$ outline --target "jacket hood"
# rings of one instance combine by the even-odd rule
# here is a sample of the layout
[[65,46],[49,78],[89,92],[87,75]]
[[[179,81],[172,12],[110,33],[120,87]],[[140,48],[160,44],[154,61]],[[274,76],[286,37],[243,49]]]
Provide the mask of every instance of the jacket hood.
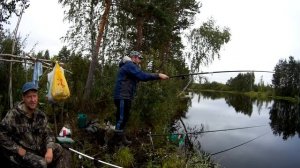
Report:
[[119,67],[123,66],[126,62],[132,62],[131,58],[127,56],[126,57],[125,55],[119,63]]
[[22,101],[18,102],[15,104],[15,106],[16,112],[20,114],[21,115],[27,116],[27,113],[25,109],[25,103]]

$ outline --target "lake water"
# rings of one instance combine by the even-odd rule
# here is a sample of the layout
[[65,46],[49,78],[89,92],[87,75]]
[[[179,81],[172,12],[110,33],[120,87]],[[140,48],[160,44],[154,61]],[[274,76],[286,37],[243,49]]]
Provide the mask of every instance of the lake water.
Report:
[[211,156],[215,163],[219,163],[221,167],[232,168],[291,168],[300,167],[300,140],[299,136],[300,130],[300,114],[299,105],[292,104],[280,101],[273,101],[263,102],[251,99],[245,96],[215,95],[206,94],[194,94],[192,100],[192,104],[183,120],[186,125],[191,128],[196,127],[200,128],[202,123],[204,131],[211,130],[216,130],[236,128],[256,126],[261,126],[252,128],[216,132],[204,133],[196,139],[200,141],[202,151],[212,154],[234,147],[233,149]]

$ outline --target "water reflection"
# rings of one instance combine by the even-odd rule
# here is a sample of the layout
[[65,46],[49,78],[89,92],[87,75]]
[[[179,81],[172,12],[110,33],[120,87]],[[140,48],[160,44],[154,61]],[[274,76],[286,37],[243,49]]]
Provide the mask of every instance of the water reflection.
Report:
[[[281,136],[285,140],[298,134],[300,139],[300,111],[299,104],[294,104],[287,101],[279,100],[275,100],[270,108],[269,106],[270,112],[270,125],[274,135]],[[265,104],[265,108],[271,104],[272,100],[261,100],[248,97],[249,96],[241,95],[224,93],[210,92],[202,92],[198,98],[198,102],[200,102],[201,98],[215,100],[220,99],[224,99],[226,103],[229,107],[233,107],[236,113],[241,113],[246,115],[250,117],[253,112],[253,106],[255,105],[257,108],[258,115]]]
[[[228,94],[220,92],[201,92],[199,98],[203,97],[201,98],[206,99],[210,99],[212,100],[221,99],[228,96]],[[199,103],[199,100],[198,101]]]
[[[198,143],[199,151],[204,151],[210,154],[217,153],[228,149],[232,149],[228,151],[212,156],[213,160],[217,163],[220,163],[221,167],[240,168],[240,167],[247,168],[262,168],[266,167],[279,168],[286,167],[290,168],[297,167],[300,163],[299,157],[300,145],[299,137],[300,133],[300,113],[299,104],[294,104],[284,101],[277,101],[273,100],[263,101],[249,98],[245,96],[239,96],[231,94],[221,94],[204,92],[200,94],[192,94],[192,104],[183,120],[187,127],[189,127],[188,132],[197,132],[197,128],[205,131],[209,131],[233,128],[262,125],[264,126],[249,129],[245,129],[225,131],[195,135],[199,138],[192,139],[193,137],[189,136],[194,143]],[[233,147],[240,144],[245,144],[233,149]],[[244,143],[255,138],[255,140],[248,143]]]
[[198,98],[203,97],[203,99],[210,99],[214,100],[218,99],[222,99],[224,98],[226,103],[229,107],[233,107],[237,113],[241,113],[251,116],[251,115],[253,111],[253,104],[255,104],[258,108],[258,112],[259,114],[261,110],[264,103],[267,106],[273,101],[269,100],[262,100],[251,98],[248,96],[247,96],[240,94],[230,94],[226,93],[208,92],[201,92],[201,96]]
[[270,113],[270,125],[272,129],[274,134],[280,136],[282,135],[282,138],[285,140],[296,135],[294,134],[298,133],[299,138],[300,136],[300,111],[299,104],[293,104],[286,101],[274,101],[274,103],[269,113]]
[[251,116],[253,109],[252,105],[254,101],[254,100],[249,97],[241,95],[237,95],[233,96],[229,96],[225,97],[225,101],[228,105],[233,107],[238,114],[240,112],[249,116]]

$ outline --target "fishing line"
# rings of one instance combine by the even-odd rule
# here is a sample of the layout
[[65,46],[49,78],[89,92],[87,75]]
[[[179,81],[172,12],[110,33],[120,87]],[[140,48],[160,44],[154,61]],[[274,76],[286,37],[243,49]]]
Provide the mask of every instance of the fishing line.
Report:
[[210,154],[211,156],[226,152],[233,149],[241,146],[251,142],[268,134],[269,132],[269,131],[265,133],[254,138],[250,140],[240,144],[224,150]]
[[[256,137],[250,140],[240,144],[224,150],[210,154],[210,156],[216,155],[222,153],[223,153],[236,148],[251,142],[268,134],[269,132],[269,131]],[[190,164],[195,164],[203,161],[197,161]]]
[[148,135],[155,136],[160,136],[175,135],[192,135],[190,134],[194,135],[204,133],[216,132],[229,131],[233,130],[248,129],[252,128],[261,127],[268,126],[266,125],[260,125],[256,126],[252,126],[242,127],[235,128],[221,129],[215,130],[203,131],[193,132],[181,133],[177,133],[161,134],[150,134]]

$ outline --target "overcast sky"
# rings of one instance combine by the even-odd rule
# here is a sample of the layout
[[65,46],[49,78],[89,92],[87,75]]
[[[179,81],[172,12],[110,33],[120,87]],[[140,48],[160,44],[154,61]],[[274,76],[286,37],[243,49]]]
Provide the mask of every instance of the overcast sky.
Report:
[[[57,54],[62,47],[63,43],[60,38],[65,35],[66,31],[68,30],[68,26],[67,22],[63,22],[63,16],[64,18],[63,10],[61,6],[57,0],[30,0],[30,6],[25,11],[22,17],[19,28],[19,32],[23,38],[27,35],[29,35],[25,51],[28,52],[34,47],[34,52],[44,51],[48,49],[51,56]],[[12,30],[15,28],[17,19],[13,18],[10,26]]]
[[[294,56],[295,60],[300,60],[300,0],[202,0],[203,6],[200,10],[202,12],[197,17],[196,26],[212,17],[220,27],[228,26],[231,30],[231,41],[225,45],[220,53],[221,57],[220,60],[216,60],[207,67],[203,67],[202,71],[244,70],[261,70],[272,71],[280,59],[286,59],[290,56]],[[30,51],[36,42],[38,43],[34,50],[37,52],[43,50],[49,49],[50,55],[57,54],[63,45],[60,39],[66,32],[68,27],[63,21],[63,10],[56,0],[30,0],[30,6],[24,14],[20,25],[19,32],[23,37],[27,34],[29,34],[26,51]],[[206,75],[210,81],[214,80],[225,83],[231,77],[236,77],[236,73],[222,74]],[[256,81],[258,81],[261,75],[266,83],[271,83],[271,74],[261,73],[256,73]],[[16,26],[13,21],[11,27]]]
[[[205,20],[210,17],[214,18],[220,27],[226,26],[231,29],[231,41],[223,47],[225,48],[221,52],[221,59],[213,62],[210,66],[203,69],[204,71],[227,70],[267,70],[272,71],[280,59],[284,59],[293,56],[296,60],[300,59],[300,0],[203,0],[203,6],[199,18],[201,20]],[[209,79],[215,79],[224,82],[228,81],[229,75],[238,75],[236,74],[215,74],[213,75],[208,75]],[[264,79],[267,83],[271,83],[272,74],[256,73],[256,80],[257,82],[262,74]]]

